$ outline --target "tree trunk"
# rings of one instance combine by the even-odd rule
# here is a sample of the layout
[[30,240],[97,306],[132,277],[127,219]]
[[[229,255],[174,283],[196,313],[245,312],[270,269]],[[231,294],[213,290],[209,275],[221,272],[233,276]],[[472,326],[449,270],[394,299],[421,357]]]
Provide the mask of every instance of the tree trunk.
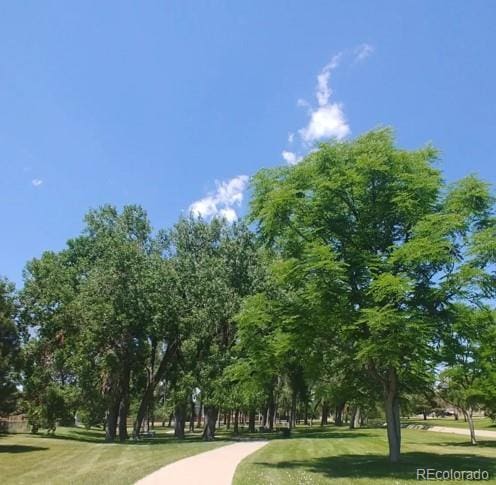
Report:
[[324,426],[328,424],[328,420],[329,406],[327,402],[323,400],[322,405],[322,411],[321,422],[321,426]]
[[[150,362],[150,367],[147,372],[148,378],[147,385],[150,384],[155,372],[155,364],[157,343],[155,339],[152,339],[151,351]],[[147,431],[150,432],[150,420],[151,422],[151,428],[154,429],[154,392],[152,395],[148,403],[147,408]],[[134,435],[134,428],[133,433]]]
[[273,388],[271,388],[269,396],[268,409],[268,427],[270,431],[273,431],[274,427],[276,410],[276,406]]
[[202,439],[206,441],[210,441],[214,439],[215,435],[216,423],[218,415],[218,408],[214,406],[204,406],[205,420],[205,424]]
[[195,404],[192,398],[190,401],[190,415],[189,430],[190,432],[194,432],[195,422]]
[[186,406],[185,402],[176,403],[174,410],[174,416],[175,420],[174,427],[174,435],[176,438],[183,439],[184,437],[185,424]]
[[126,394],[122,399],[119,406],[119,442],[123,442],[128,439],[127,424],[127,419],[129,407],[129,397],[127,392]]
[[389,459],[391,463],[396,463],[400,460],[401,437],[400,409],[397,374],[395,369],[389,369],[386,381],[384,383],[385,415],[386,414],[387,431],[389,450]]
[[359,406],[356,406],[355,417],[354,415],[353,424],[353,428],[359,428],[361,425],[361,410]]
[[270,431],[273,431],[275,422],[275,416],[276,410],[274,401],[273,401],[269,404],[268,413],[268,427]]
[[464,408],[462,410],[465,420],[467,423],[469,428],[470,434],[470,440],[472,445],[477,445],[477,441],[476,439],[474,423],[471,411]]
[[251,408],[250,408],[249,412],[249,416],[248,431],[252,433],[253,433],[256,431],[255,426],[255,409]]
[[130,376],[130,368],[126,358],[126,362],[124,365],[123,371],[121,379],[121,397],[119,407],[119,441],[123,442],[128,439],[127,424],[127,419],[129,408],[129,398]]
[[230,409],[227,415],[226,429],[229,430],[231,426],[231,422],[232,410]]
[[262,413],[261,427],[264,429],[267,428],[268,420],[268,405],[263,408]]
[[201,400],[200,399],[199,408],[197,419],[197,427],[201,427],[202,425],[202,416],[203,404]]
[[343,411],[346,403],[342,402],[336,406],[335,411],[334,424],[337,426],[342,426],[343,424]]
[[424,411],[422,412],[423,416],[423,420],[427,420],[427,413]]
[[237,409],[235,410],[234,421],[234,430],[233,428],[234,434],[239,434],[239,409]]
[[290,429],[295,427],[296,425],[296,415],[297,399],[297,395],[296,390],[293,390],[292,394],[289,421],[289,427]]
[[358,409],[359,408],[355,405],[352,405],[351,407],[350,414],[349,429],[355,429],[356,420]]
[[119,410],[119,402],[110,407],[107,413],[106,426],[105,432],[106,436],[105,440],[108,442],[114,442],[116,437],[117,431],[117,426]]
[[174,341],[167,349],[153,377],[147,386],[142,397],[133,429],[133,434],[135,437],[139,437],[145,415],[151,401],[152,401],[154,392],[158,384],[163,378],[169,367],[176,357],[179,344]]

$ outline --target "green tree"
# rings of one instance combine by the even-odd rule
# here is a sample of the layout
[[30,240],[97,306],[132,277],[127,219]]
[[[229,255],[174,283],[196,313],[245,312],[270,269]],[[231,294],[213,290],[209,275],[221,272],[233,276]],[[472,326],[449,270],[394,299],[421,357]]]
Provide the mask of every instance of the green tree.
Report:
[[18,395],[17,384],[19,383],[20,357],[20,345],[19,334],[16,321],[17,310],[17,306],[14,294],[14,286],[6,280],[0,278],[0,416],[14,411],[16,407]]
[[75,354],[78,329],[73,304],[78,284],[76,269],[68,252],[55,253],[46,251],[41,258],[29,261],[24,272],[25,284],[20,294],[21,308],[20,318],[24,327],[30,329],[31,336],[24,350],[24,398],[26,402],[27,411],[33,432],[42,427],[55,431],[57,421],[70,422],[70,416],[75,414],[76,375],[72,359]]
[[[208,309],[201,327],[201,342],[199,349],[200,358],[198,369],[198,386],[201,390],[205,413],[205,424],[203,436],[205,440],[213,440],[215,433],[215,425],[220,408],[228,402],[229,394],[224,386],[223,371],[232,361],[232,349],[237,337],[235,316],[239,311],[243,298],[253,293],[257,287],[261,271],[257,245],[254,237],[243,222],[229,224],[223,221],[213,224],[221,224],[218,242],[212,255],[206,265],[208,282],[205,286],[200,307]],[[249,393],[243,393],[248,399],[250,427],[254,431],[255,396]]]
[[[494,389],[489,384],[493,378],[495,369],[494,360],[494,349],[496,344],[495,323],[493,314],[488,308],[478,309],[471,308],[465,305],[458,304],[453,309],[453,324],[450,329],[450,335],[445,338],[444,356],[447,367],[440,375],[439,392],[444,400],[461,410],[470,430],[471,444],[477,445],[474,422],[472,415],[474,410],[491,402],[491,398],[494,394]],[[491,353],[487,352],[488,348],[492,348]]]
[[[431,146],[414,152],[395,148],[391,131],[384,129],[369,133],[349,142],[323,144],[297,166],[262,170],[253,179],[254,196],[251,205],[251,218],[257,223],[260,236],[287,260],[290,267],[304,269],[308,277],[308,300],[321,303],[314,305],[315,318],[331,327],[337,339],[346,342],[358,365],[382,387],[387,424],[390,462],[397,462],[400,457],[400,395],[428,380],[435,363],[432,343],[439,336],[446,305],[470,292],[470,298],[477,299],[489,288],[486,267],[469,253],[475,242],[490,227],[492,202],[487,185],[472,177],[463,180],[446,194],[440,173],[434,166],[437,154]],[[299,277],[296,271],[289,271],[288,278]]]
[[[23,309],[23,321],[33,329],[35,336],[31,344],[33,358],[26,376],[26,396],[32,408],[31,416],[55,416],[50,408],[61,408],[61,397],[77,394],[82,415],[100,414],[96,422],[106,419],[107,440],[115,440],[118,421],[121,441],[127,437],[126,422],[130,404],[132,378],[143,372],[147,343],[147,333],[153,324],[147,285],[154,258],[160,257],[161,241],[153,239],[146,213],[138,206],[126,206],[120,214],[115,207],[105,206],[96,211],[90,211],[85,218],[86,226],[82,235],[67,242],[67,248],[58,253],[48,252],[28,264],[25,275],[25,286],[22,293]],[[46,392],[58,387],[60,392]],[[66,398],[73,415],[75,410]],[[58,411],[54,419],[61,419]],[[67,392],[71,387],[74,392]]]

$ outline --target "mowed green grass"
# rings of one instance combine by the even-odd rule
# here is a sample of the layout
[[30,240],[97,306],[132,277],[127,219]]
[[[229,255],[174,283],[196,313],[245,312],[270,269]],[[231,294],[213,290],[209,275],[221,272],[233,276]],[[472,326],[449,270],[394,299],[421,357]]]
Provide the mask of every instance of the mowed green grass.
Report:
[[[417,481],[416,468],[427,468],[463,470],[488,470],[492,479],[484,483],[496,483],[496,440],[486,440],[476,447],[471,446],[464,436],[413,430],[403,430],[402,463],[394,466],[389,464],[387,458],[388,449],[385,429],[363,429],[349,430],[344,427],[296,431],[291,439],[273,440],[263,448],[247,458],[238,466],[234,480],[234,485],[325,484],[342,485],[361,484],[392,485],[411,484]],[[442,481],[447,484],[464,483],[459,481]]]
[[132,484],[138,479],[171,462],[227,444],[227,440],[210,443],[202,442],[197,435],[179,442],[170,435],[161,432],[154,438],[137,443],[115,444],[107,444],[103,442],[103,435],[101,431],[72,428],[59,428],[55,436],[21,434],[15,435],[0,435],[0,481],[1,485],[44,484],[83,484],[87,485]]
[[[453,417],[446,417],[448,418],[426,419],[428,420],[416,419],[404,419],[403,423],[407,425],[410,424],[426,426],[440,426],[460,428],[468,430],[468,424],[461,418],[455,421]],[[476,430],[491,430],[496,432],[496,423],[489,418],[474,418],[474,424]]]

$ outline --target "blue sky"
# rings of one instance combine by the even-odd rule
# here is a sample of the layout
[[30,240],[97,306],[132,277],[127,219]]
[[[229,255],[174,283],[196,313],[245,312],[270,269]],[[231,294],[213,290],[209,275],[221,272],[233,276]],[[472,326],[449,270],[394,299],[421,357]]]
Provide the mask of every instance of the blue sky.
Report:
[[156,228],[170,226],[191,208],[208,215],[216,212],[231,217],[244,211],[247,177],[264,167],[296,161],[318,138],[355,136],[380,125],[393,125],[399,144],[410,149],[431,142],[440,149],[445,177],[450,181],[472,172],[496,183],[496,60],[496,2],[490,1],[339,1],[236,1],[46,2],[1,2],[0,11],[0,201],[2,209],[2,236],[0,240],[0,273],[21,285],[24,263],[48,249],[61,250],[67,239],[80,233],[84,212],[105,203],[142,203]]

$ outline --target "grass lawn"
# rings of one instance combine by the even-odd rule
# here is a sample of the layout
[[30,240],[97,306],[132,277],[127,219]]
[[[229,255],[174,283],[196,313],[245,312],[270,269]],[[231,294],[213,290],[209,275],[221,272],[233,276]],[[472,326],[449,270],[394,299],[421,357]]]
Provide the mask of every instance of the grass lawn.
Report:
[[[401,421],[405,424],[410,424],[428,426],[441,426],[468,429],[468,424],[461,418],[455,421],[453,417],[448,417],[446,418],[440,418],[423,420],[421,419],[404,419]],[[476,430],[491,430],[496,432],[496,423],[489,418],[474,418],[474,424]]]
[[157,437],[137,443],[115,444],[103,443],[103,432],[95,430],[88,431],[76,428],[58,428],[56,436],[20,434],[14,435],[0,435],[0,481],[1,485],[42,484],[99,484],[129,484],[159,468],[173,461],[227,444],[229,442],[220,440],[213,443],[204,443],[197,437],[189,437],[180,443],[170,435],[158,432]]
[[[387,444],[385,429],[361,429],[329,428],[300,429],[293,434],[293,438],[273,440],[266,446],[244,460],[239,466],[235,474],[234,485],[323,484],[347,485],[356,484],[391,484],[398,485],[416,482],[416,468],[427,468],[465,470],[488,470],[491,480],[484,483],[496,483],[496,440],[483,441],[478,447],[471,447],[464,436],[435,433],[413,430],[403,430],[402,463],[391,467],[387,460]],[[442,481],[447,484],[464,483],[460,481]]]

